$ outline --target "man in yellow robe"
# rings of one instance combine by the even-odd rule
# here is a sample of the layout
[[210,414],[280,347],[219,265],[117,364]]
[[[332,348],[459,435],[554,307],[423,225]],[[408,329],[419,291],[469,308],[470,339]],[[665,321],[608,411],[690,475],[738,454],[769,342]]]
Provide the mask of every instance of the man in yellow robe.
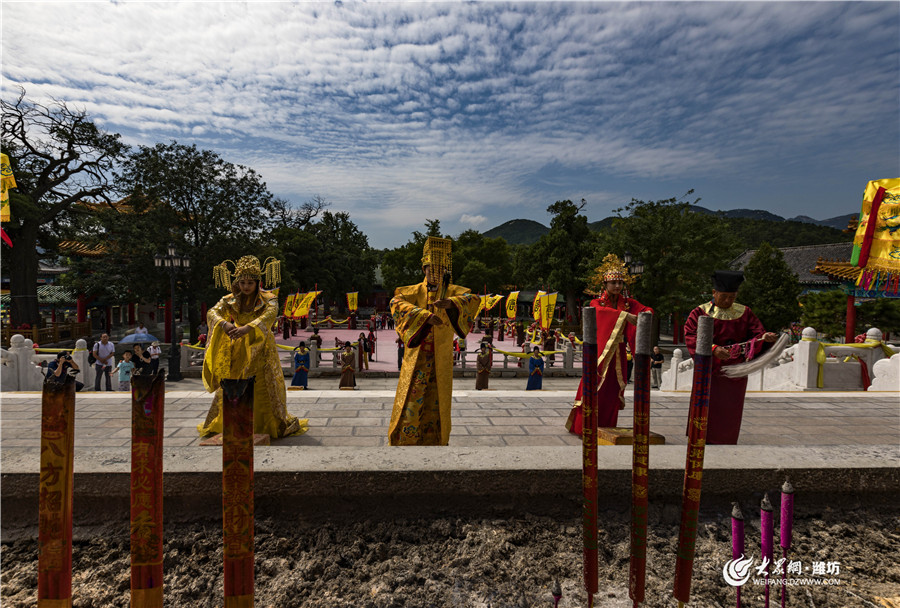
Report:
[[405,347],[403,360],[389,428],[389,445],[448,445],[451,428],[451,411],[454,334],[464,339],[479,308],[480,299],[463,287],[450,284],[451,257],[449,240],[430,237],[426,242],[422,263],[425,279],[419,284],[397,288],[390,305],[391,312],[399,338]]

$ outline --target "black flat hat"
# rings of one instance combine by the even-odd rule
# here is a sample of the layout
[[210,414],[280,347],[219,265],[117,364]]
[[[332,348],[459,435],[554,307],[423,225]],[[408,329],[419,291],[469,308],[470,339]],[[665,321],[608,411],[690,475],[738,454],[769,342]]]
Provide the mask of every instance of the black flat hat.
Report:
[[744,274],[740,271],[717,270],[712,274],[713,288],[717,291],[730,293],[737,292],[740,285],[744,280]]

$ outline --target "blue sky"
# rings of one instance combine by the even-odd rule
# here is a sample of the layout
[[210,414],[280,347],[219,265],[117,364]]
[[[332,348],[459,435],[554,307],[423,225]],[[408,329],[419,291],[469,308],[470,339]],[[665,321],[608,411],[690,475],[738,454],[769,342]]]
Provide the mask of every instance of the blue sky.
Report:
[[134,145],[176,141],[214,150],[227,160],[257,169],[274,194],[298,204],[319,194],[332,203],[333,211],[348,211],[376,248],[400,245],[429,218],[440,219],[445,231],[486,230],[514,218],[527,218],[549,224],[546,207],[558,199],[586,200],[589,220],[600,220],[631,199],[670,198],[691,189],[711,209],[760,208],[788,217],[804,214],[819,219],[857,212],[867,180],[900,176],[900,3],[661,2],[369,3],[80,3],[2,2],[2,95],[9,100],[21,84],[32,99],[55,97],[86,109],[99,123]]

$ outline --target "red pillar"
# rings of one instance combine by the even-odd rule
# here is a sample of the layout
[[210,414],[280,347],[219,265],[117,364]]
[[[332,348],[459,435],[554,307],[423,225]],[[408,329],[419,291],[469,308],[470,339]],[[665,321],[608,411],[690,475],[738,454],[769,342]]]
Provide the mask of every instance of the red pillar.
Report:
[[87,321],[87,305],[86,307],[87,299],[84,294],[78,294],[76,303],[77,317],[77,323],[83,323]]
[[172,318],[173,311],[172,307],[172,303],[171,299],[167,299],[165,306],[165,322],[164,320],[165,327],[165,335],[164,342],[171,343],[173,338],[171,330]]
[[848,295],[847,302],[846,320],[845,339],[845,343],[854,343],[855,334],[856,312],[855,309],[855,295]]
[[135,323],[135,305],[133,302],[128,304],[128,325],[132,327]]
[[208,309],[207,305],[204,301],[202,304],[201,302],[201,322],[206,322],[206,320]]

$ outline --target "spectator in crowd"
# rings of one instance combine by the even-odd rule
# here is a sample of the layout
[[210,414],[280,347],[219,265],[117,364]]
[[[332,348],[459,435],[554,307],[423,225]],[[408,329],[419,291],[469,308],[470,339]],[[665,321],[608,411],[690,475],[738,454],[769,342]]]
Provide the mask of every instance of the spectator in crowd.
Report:
[[[49,381],[63,382],[70,371],[76,375],[80,370],[68,351],[62,351],[57,354],[57,359],[48,362],[46,379]],[[84,384],[76,380],[75,384],[77,392],[83,389]]]
[[[159,366],[159,361],[161,353],[161,349],[158,341],[151,342],[151,344],[147,352],[150,357],[151,361],[151,367],[149,373],[154,374],[158,372]],[[173,349],[175,346],[173,343]]]
[[112,391],[111,374],[114,364],[114,358],[115,346],[109,339],[108,334],[104,333],[101,336],[101,340],[93,345],[92,353],[94,357],[95,377],[94,390],[99,392],[101,389],[101,377],[105,376],[106,391]]
[[149,376],[152,363],[149,353],[145,352],[140,344],[135,344],[133,360],[134,368],[131,374],[145,374]]
[[134,334],[137,335],[148,335],[149,333],[148,329],[145,327],[143,322],[139,322],[138,327],[134,330]]
[[658,345],[653,347],[653,352],[650,357],[651,359],[651,388],[661,388],[661,380],[662,366],[664,358]]
[[130,391],[131,387],[130,379],[135,366],[131,360],[132,356],[132,351],[125,351],[122,356],[122,360],[118,365],[115,370],[118,374],[118,391]]

